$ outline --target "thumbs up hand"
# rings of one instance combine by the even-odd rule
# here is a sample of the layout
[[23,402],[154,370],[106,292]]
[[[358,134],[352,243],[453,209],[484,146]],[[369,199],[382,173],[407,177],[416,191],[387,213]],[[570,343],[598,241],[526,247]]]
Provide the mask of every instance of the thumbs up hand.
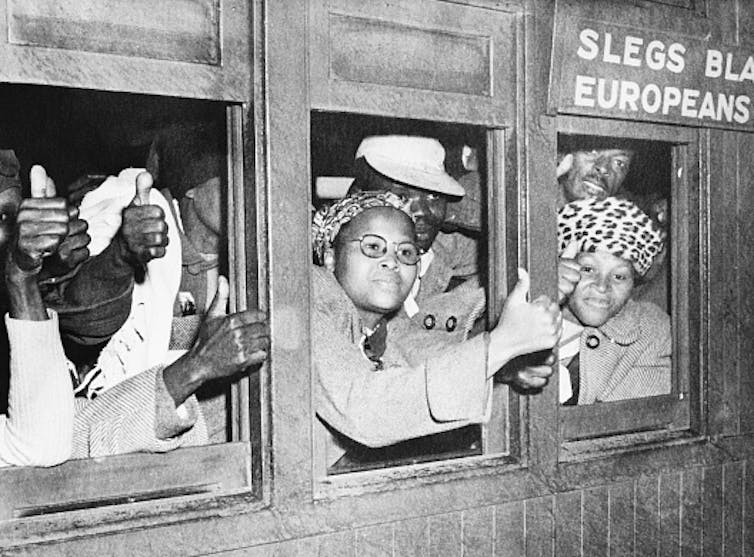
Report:
[[576,259],[578,252],[578,242],[572,241],[564,250],[560,257],[558,267],[558,290],[559,296],[558,301],[560,305],[564,304],[575,289],[581,278],[581,266]]
[[13,240],[6,269],[11,280],[20,271],[22,276],[36,276],[42,268],[43,259],[57,253],[62,243],[68,234],[71,217],[65,199],[56,197],[55,186],[42,166],[34,165],[30,173],[32,197],[21,201],[17,215]]
[[159,206],[149,204],[149,196],[153,181],[151,174],[142,171],[136,178],[136,186],[135,195],[130,205],[124,209],[123,214],[122,224],[117,237],[121,247],[120,252],[122,258],[130,264],[140,266],[155,258],[163,257],[168,243],[168,228],[163,210]]
[[489,362],[490,373],[494,373],[508,361],[520,355],[551,349],[558,343],[562,330],[562,318],[558,305],[545,296],[540,296],[532,302],[528,302],[530,283],[529,274],[523,269],[518,269],[519,280],[506,300],[498,324],[490,333]]
[[219,276],[217,292],[200,328],[199,334],[192,348],[183,356],[163,371],[163,378],[168,391],[178,406],[200,386],[208,381],[231,376],[248,368],[266,361],[270,343],[270,332],[266,314],[258,310],[252,309],[226,315],[229,288],[226,277]]

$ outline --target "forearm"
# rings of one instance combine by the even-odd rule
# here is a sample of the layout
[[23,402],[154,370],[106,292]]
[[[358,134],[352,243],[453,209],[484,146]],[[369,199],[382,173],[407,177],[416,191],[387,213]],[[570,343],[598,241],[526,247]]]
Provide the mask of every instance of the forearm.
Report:
[[19,269],[11,269],[12,263],[6,266],[6,282],[9,300],[9,313],[12,318],[20,320],[35,321],[43,321],[49,319],[48,318],[37,283],[37,273],[28,273],[24,272]]
[[130,284],[134,276],[134,268],[123,258],[119,238],[115,237],[105,250],[96,256],[88,259],[66,285],[64,297],[66,304],[73,306],[92,306],[119,296]]
[[189,351],[163,370],[163,378],[166,389],[177,407],[184,403],[204,382],[202,370]]

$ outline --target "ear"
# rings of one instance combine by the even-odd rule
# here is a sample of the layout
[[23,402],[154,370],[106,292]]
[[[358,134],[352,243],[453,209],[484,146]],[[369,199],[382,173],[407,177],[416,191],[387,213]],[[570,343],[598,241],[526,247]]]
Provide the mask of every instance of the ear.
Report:
[[325,268],[330,272],[334,272],[335,268],[335,255],[334,251],[332,247],[329,247],[324,250],[323,260]]

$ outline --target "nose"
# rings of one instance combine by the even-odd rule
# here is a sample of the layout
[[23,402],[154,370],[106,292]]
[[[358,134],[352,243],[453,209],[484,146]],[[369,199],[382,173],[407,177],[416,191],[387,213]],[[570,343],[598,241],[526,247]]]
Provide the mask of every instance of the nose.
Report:
[[609,287],[609,278],[606,276],[600,275],[602,276],[597,277],[593,284],[596,289],[601,292],[607,292]]
[[599,157],[594,164],[594,168],[600,175],[605,176],[609,173],[609,157]]
[[429,210],[428,206],[427,201],[424,196],[419,195],[417,196],[412,196],[409,201],[409,210],[411,214],[413,220],[416,221],[418,217],[425,216],[428,214]]
[[387,253],[384,255],[380,261],[380,265],[385,268],[392,270],[397,270],[399,265],[396,254],[394,249],[392,250],[388,249]]

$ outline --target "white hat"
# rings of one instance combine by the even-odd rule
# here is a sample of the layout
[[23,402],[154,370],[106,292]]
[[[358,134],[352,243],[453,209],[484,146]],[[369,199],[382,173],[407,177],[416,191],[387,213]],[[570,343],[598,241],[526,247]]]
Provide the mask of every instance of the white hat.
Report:
[[355,157],[357,159],[363,156],[372,168],[391,179],[411,186],[452,196],[462,197],[465,193],[463,187],[444,170],[445,151],[440,142],[432,138],[413,136],[390,135],[388,136],[373,136],[365,138],[358,147]]

